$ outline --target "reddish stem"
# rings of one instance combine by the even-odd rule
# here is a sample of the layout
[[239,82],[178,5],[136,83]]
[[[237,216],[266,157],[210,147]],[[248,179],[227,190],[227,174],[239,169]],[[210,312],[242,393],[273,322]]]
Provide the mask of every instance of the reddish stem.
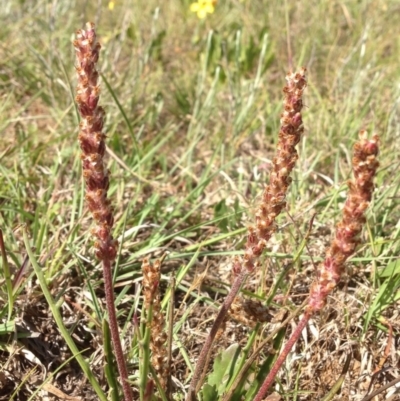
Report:
[[133,393],[128,381],[128,373],[123,352],[119,335],[119,330],[117,320],[116,309],[114,299],[114,297],[111,264],[109,260],[102,260],[103,267],[104,287],[106,299],[106,304],[109,317],[110,330],[112,342],[113,342],[117,365],[121,380],[125,401],[133,401]]
[[220,309],[212,327],[200,353],[196,365],[190,385],[186,401],[191,401],[196,399],[196,393],[199,381],[202,375],[207,359],[208,353],[210,352],[212,344],[219,329],[224,321],[227,314],[234,300],[247,276],[245,269],[241,269],[243,270],[236,276],[235,280]]
[[88,23],[85,30],[78,30],[74,44],[77,57],[77,69],[78,81],[76,101],[82,118],[80,125],[79,141],[82,152],[83,175],[86,186],[86,202],[96,223],[92,233],[96,238],[94,246],[97,258],[102,262],[106,301],[110,327],[111,337],[114,348],[117,364],[122,384],[125,401],[133,401],[133,395],[128,380],[128,373],[120,340],[114,299],[112,275],[112,266],[117,254],[117,241],[113,239],[112,230],[114,219],[114,213],[107,195],[109,184],[109,174],[104,159],[106,146],[105,141],[106,134],[103,132],[105,112],[99,104],[100,89],[98,83],[99,74],[96,68],[101,46],[97,39],[94,24]]
[[294,331],[283,349],[283,350],[275,362],[271,370],[268,374],[261,387],[253,400],[254,401],[261,401],[264,399],[267,392],[273,383],[277,374],[287,357],[296,342],[297,342],[301,335],[302,330],[304,329],[312,315],[310,312],[306,312]]

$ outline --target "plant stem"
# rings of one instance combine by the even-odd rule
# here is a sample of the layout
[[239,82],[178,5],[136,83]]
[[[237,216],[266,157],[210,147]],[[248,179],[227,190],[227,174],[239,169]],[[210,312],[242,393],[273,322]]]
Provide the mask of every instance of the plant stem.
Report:
[[265,397],[268,390],[274,381],[277,374],[279,370],[283,364],[294,345],[300,337],[302,331],[305,327],[309,320],[312,315],[310,312],[306,312],[289,339],[281,353],[274,364],[271,370],[268,374],[261,387],[253,400],[254,401],[262,401]]
[[311,287],[307,306],[305,314],[288,341],[262,385],[253,401],[262,401],[291,349],[300,337],[302,331],[311,317],[324,308],[329,294],[333,291],[339,282],[347,260],[355,251],[357,246],[360,242],[360,233],[366,220],[365,213],[372,198],[374,187],[373,181],[379,164],[377,157],[379,149],[379,138],[375,134],[369,141],[365,131],[361,131],[359,135],[359,141],[355,143],[352,160],[354,180],[348,182],[349,192],[344,206],[342,220],[337,224],[335,235],[330,247],[327,251],[324,262],[320,265],[316,279]]
[[248,275],[245,269],[241,269],[243,270],[237,275],[233,284],[223,303],[220,308],[217,316],[207,338],[199,355],[190,385],[186,401],[191,401],[196,400],[196,394],[199,382],[206,364],[208,354],[211,350],[212,345],[216,335],[226,316],[235,298]]
[[230,401],[233,394],[236,390],[240,383],[246,376],[248,371],[260,353],[268,343],[272,341],[276,334],[293,319],[298,315],[307,303],[307,299],[306,301],[291,313],[281,324],[281,325],[271,332],[257,347],[252,354],[247,360],[238,374],[228,391],[224,395],[221,401]]
[[207,363],[207,356],[211,350],[212,343],[245,279],[259,266],[259,259],[273,233],[276,229],[275,219],[286,206],[286,194],[291,181],[290,174],[293,169],[298,156],[295,146],[298,144],[304,131],[301,113],[303,106],[302,96],[306,85],[306,69],[302,68],[298,73],[290,73],[286,76],[287,84],[284,88],[284,111],[281,117],[281,125],[277,152],[273,162],[273,168],[270,174],[269,184],[264,189],[261,201],[255,216],[256,228],[249,227],[245,251],[242,261],[236,257],[233,263],[232,272],[235,278],[234,282],[220,309],[209,334],[200,353],[190,385],[186,401],[194,401],[201,382],[202,373]]
[[76,39],[73,43],[76,51],[77,61],[76,69],[78,77],[77,93],[76,100],[81,117],[80,132],[78,137],[82,153],[83,177],[85,181],[86,192],[85,199],[95,221],[95,227],[92,231],[92,235],[96,238],[94,245],[96,257],[102,262],[106,301],[109,320],[111,337],[115,353],[125,401],[133,401],[133,395],[128,380],[128,374],[120,339],[114,300],[112,272],[112,266],[117,254],[117,242],[112,235],[112,229],[114,221],[114,212],[107,194],[109,186],[109,173],[105,161],[105,153],[106,149],[104,127],[105,111],[99,104],[100,88],[98,84],[99,74],[96,67],[99,57],[101,46],[97,39],[93,23],[86,23],[86,30],[77,30]]
[[113,284],[112,280],[111,265],[110,261],[106,259],[102,261],[103,267],[104,287],[106,299],[106,304],[109,317],[110,330],[112,342],[114,346],[114,350],[123,390],[125,401],[133,401],[133,396],[131,388],[128,381],[128,373],[123,352],[119,335],[119,332],[117,320],[116,309],[114,299]]

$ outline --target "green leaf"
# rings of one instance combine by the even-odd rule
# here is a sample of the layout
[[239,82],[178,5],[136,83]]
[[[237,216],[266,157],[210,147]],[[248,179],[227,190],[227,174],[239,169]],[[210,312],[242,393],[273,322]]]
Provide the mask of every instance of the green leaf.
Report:
[[265,359],[264,363],[260,366],[259,371],[256,377],[250,386],[246,395],[245,401],[251,401],[254,397],[261,386],[279,354],[285,337],[286,331],[286,326],[279,331],[274,340],[273,344],[273,348],[277,352],[272,353]]
[[203,401],[212,401],[217,400],[218,395],[215,387],[210,385],[207,383],[203,385],[202,391]]
[[387,265],[384,269],[380,270],[379,273],[378,272],[380,278],[385,278],[392,277],[398,274],[400,274],[400,259],[393,261]]
[[221,201],[217,203],[214,207],[214,216],[216,219],[219,218],[221,219],[217,222],[218,226],[223,232],[227,232],[228,230],[228,219],[224,216],[228,215],[229,212],[226,203],[225,199],[222,199]]
[[0,324],[0,335],[4,335],[12,333],[16,332],[15,331],[15,322],[13,319],[12,321],[8,321]]
[[202,393],[204,401],[216,401],[219,395],[223,394],[235,370],[236,363],[241,351],[241,350],[238,344],[233,344],[215,358],[213,369],[208,378],[208,383],[204,385]]

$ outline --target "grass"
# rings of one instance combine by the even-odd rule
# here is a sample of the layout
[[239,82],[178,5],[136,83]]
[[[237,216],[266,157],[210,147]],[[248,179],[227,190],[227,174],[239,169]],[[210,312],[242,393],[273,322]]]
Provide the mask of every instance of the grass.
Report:
[[[350,177],[351,149],[361,127],[381,135],[380,168],[361,248],[348,264],[347,278],[330,298],[328,308],[316,318],[280,373],[277,388],[284,400],[321,400],[339,379],[347,352],[352,351],[352,361],[340,395],[348,400],[362,400],[383,355],[393,368],[397,363],[399,285],[399,139],[398,5],[388,1],[333,2],[219,1],[213,14],[201,21],[189,11],[190,1],[182,0],[159,4],[153,0],[117,2],[112,12],[105,3],[55,2],[21,2],[6,0],[0,12],[0,131],[0,227],[3,233],[8,263],[0,263],[0,399],[28,400],[53,371],[73,356],[65,345],[70,335],[76,345],[75,357],[62,368],[52,383],[61,391],[86,400],[97,399],[93,385],[85,379],[92,375],[105,399],[117,400],[117,395],[108,394],[112,372],[105,378],[103,370],[107,333],[102,329],[105,306],[101,271],[91,251],[90,220],[85,205],[77,138],[78,115],[74,101],[75,58],[71,42],[74,32],[88,20],[95,22],[102,47],[100,62],[102,94],[101,101],[107,112],[106,128],[111,182],[109,194],[116,211],[115,235],[121,243],[114,275],[118,317],[132,382],[137,384],[141,343],[133,320],[141,314],[141,264],[144,257],[156,258],[166,253],[160,284],[165,310],[170,303],[168,284],[174,272],[176,279],[173,354],[174,400],[183,399],[201,343],[230,282],[230,256],[242,253],[247,224],[253,222],[254,206],[266,181],[278,134],[285,72],[294,66],[306,65],[309,75],[304,114],[305,135],[298,147],[300,155],[288,196],[288,211],[278,219],[279,230],[265,252],[263,268],[247,282],[245,293],[268,304],[274,319],[256,331],[230,321],[225,335],[219,340],[217,355],[234,343],[252,351],[280,321],[286,309],[293,310],[303,302],[314,277],[314,265],[323,258],[346,195],[345,181]],[[269,346],[278,352],[291,330],[284,325]],[[375,390],[396,377],[395,369],[386,376],[378,374],[372,382]],[[255,365],[268,369],[272,359],[265,348]],[[25,265],[29,248],[39,266]],[[93,373],[84,375],[78,364],[80,357]],[[69,334],[56,329],[59,313]],[[273,296],[288,297],[285,309]],[[308,238],[309,223],[315,212],[315,217]],[[384,351],[387,343],[393,342],[389,352]],[[30,242],[22,240],[25,229]],[[47,303],[47,290],[54,302]],[[44,389],[34,397],[44,398]],[[251,374],[259,374],[253,364]]]

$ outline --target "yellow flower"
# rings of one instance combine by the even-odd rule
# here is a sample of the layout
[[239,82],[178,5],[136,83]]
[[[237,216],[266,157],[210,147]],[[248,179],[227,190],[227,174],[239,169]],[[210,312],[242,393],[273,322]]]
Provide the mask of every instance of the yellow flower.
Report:
[[215,8],[216,0],[199,0],[196,2],[192,3],[190,7],[190,11],[197,13],[198,18],[203,19],[207,16],[208,13],[211,14],[214,12]]
[[115,5],[114,1],[110,1],[108,5],[109,10],[113,10]]

